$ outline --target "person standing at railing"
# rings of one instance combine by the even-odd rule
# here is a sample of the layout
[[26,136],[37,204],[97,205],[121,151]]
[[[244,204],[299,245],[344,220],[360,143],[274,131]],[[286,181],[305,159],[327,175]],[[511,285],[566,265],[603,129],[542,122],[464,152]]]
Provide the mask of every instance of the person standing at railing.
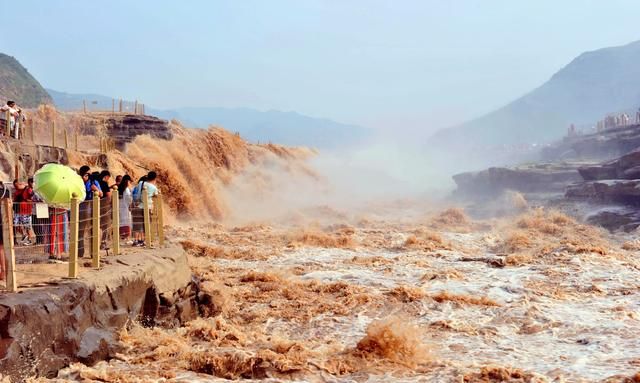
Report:
[[103,170],[98,177],[100,177],[99,184],[103,194],[100,203],[100,218],[101,240],[101,249],[107,249],[110,238],[110,232],[112,219],[111,206],[112,187],[116,185],[110,185],[111,173],[107,170]]
[[24,125],[26,122],[26,117],[23,110],[21,108],[17,107],[17,114],[15,117],[15,126],[13,132],[13,137],[16,139],[21,139],[24,134]]
[[15,126],[19,116],[21,109],[17,107],[15,101],[8,100],[5,106],[0,107],[0,119],[2,122],[3,131],[5,135],[13,135],[15,130]]
[[20,214],[25,216],[24,220],[27,222],[25,229],[29,238],[27,243],[28,245],[36,243],[36,235],[33,226],[32,216],[34,212],[35,207],[35,203],[34,182],[33,177],[30,177],[24,189],[23,194],[23,202],[21,206]]
[[[84,238],[87,231],[91,227],[92,201],[94,193],[98,193],[100,197],[102,194],[99,183],[91,178],[90,167],[84,164],[77,173],[82,177],[85,187],[86,194],[85,201],[80,202],[79,217],[78,250],[78,257],[80,258],[84,256]],[[89,246],[91,246],[91,241],[89,241]]]
[[50,207],[49,210],[50,221],[49,230],[49,240],[48,251],[50,260],[61,260],[61,256],[65,249],[66,234],[65,229],[67,218],[67,210],[62,208]]
[[[14,219],[14,223],[16,235],[15,240],[16,244],[23,245],[31,245],[35,243],[35,235],[32,224],[33,199],[34,193],[32,188],[20,182],[16,179],[13,183],[15,189],[13,198],[16,209],[16,213]],[[23,236],[19,241],[18,239],[19,235]]]
[[124,175],[121,180],[118,186],[119,196],[120,201],[119,206],[119,215],[120,219],[119,234],[124,241],[128,243],[130,239],[132,231],[132,213],[131,213],[133,198],[131,188],[133,181],[129,175]]
[[145,176],[143,176],[136,187],[133,192],[133,200],[134,208],[132,212],[133,228],[135,239],[133,246],[145,246],[144,217],[144,204],[142,200],[142,192],[146,186],[148,197],[148,206],[151,211],[153,208],[153,197],[158,194],[158,190],[155,184],[157,176],[157,172],[151,171]]
[[147,181],[147,174],[146,176],[141,177],[136,186],[132,192],[132,228],[134,237],[133,246],[144,246],[144,212],[142,202],[142,191],[144,186]]
[[[44,245],[48,242],[49,226],[49,218],[43,217],[38,217],[37,212],[36,205],[43,202],[41,198],[35,192],[32,198],[33,204],[32,219],[32,223],[34,230],[37,245]],[[34,180],[32,176],[28,180],[28,186],[33,189],[34,187]]]

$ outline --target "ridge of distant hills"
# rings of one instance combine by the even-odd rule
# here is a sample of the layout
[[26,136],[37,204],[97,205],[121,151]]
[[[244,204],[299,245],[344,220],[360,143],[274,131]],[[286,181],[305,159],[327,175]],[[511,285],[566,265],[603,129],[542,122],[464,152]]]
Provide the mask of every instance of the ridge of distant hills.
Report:
[[14,57],[0,53],[0,101],[3,105],[8,100],[15,100],[19,106],[26,107],[35,107],[43,103],[52,103],[52,99],[41,85]]
[[[451,158],[458,162],[471,158],[474,167],[499,162],[515,161],[518,157],[500,155],[498,160],[488,158],[507,147],[545,143],[564,137],[569,125],[589,126],[609,113],[624,111],[634,113],[640,105],[640,64],[640,40],[626,45],[601,49],[581,54],[539,87],[499,109],[478,118],[456,126],[438,131],[427,140],[426,147],[435,153],[444,153],[443,162],[448,163]],[[178,119],[188,126],[201,127],[220,125],[232,131],[237,131],[250,141],[272,141],[287,145],[304,145],[326,148],[351,144],[364,140],[370,135],[370,131],[359,126],[343,124],[331,120],[309,117],[294,112],[262,111],[246,108],[180,108],[169,110],[154,109],[147,106],[146,112],[160,117]],[[49,90],[50,97],[32,76],[12,57],[0,53],[0,97],[14,98],[23,106],[34,106],[42,102],[54,102],[61,110],[82,109],[82,100],[87,100],[89,109],[111,109],[112,98],[93,94],[70,94]],[[124,102],[125,108],[132,110],[133,102]]]
[[560,139],[566,135],[570,124],[585,128],[590,127],[608,114],[626,112],[635,118],[635,112],[640,106],[640,49],[640,40],[626,45],[600,49],[581,54],[537,88],[501,108],[468,122],[438,131],[428,138],[425,144],[434,166],[446,168],[448,173],[477,169],[495,165],[504,166],[537,159],[539,144],[546,144]]
[[627,111],[635,111],[640,105],[640,40],[626,45],[595,50],[581,54],[539,87],[501,108],[478,118],[457,126],[438,131],[429,139],[429,143],[439,145],[470,143],[477,147],[503,145],[541,143],[561,138],[567,131],[568,126],[573,123],[577,126],[591,124],[602,118],[608,113]]
[[[327,119],[310,117],[294,112],[286,112],[273,110],[263,111],[247,108],[195,107],[188,107],[165,110],[145,106],[145,113],[167,119],[177,119],[187,126],[204,128],[210,125],[221,126],[228,130],[240,133],[243,138],[253,142],[272,142],[284,145],[297,146],[308,146],[323,149],[341,148],[358,143],[368,138],[371,130],[355,125],[344,124]],[[81,110],[85,100],[88,110],[111,110],[113,101],[111,97],[93,94],[71,94],[48,89],[49,94],[53,97],[54,104],[61,110]],[[123,109],[133,111],[135,102],[123,101]]]

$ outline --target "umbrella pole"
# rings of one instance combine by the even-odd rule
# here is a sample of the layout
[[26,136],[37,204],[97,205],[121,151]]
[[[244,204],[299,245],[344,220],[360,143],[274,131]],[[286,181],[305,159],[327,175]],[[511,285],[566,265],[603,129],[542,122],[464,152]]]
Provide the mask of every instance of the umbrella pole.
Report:
[[79,202],[77,193],[73,193],[71,200],[69,226],[70,231],[69,266],[69,278],[77,278],[78,274],[78,249],[79,227]]

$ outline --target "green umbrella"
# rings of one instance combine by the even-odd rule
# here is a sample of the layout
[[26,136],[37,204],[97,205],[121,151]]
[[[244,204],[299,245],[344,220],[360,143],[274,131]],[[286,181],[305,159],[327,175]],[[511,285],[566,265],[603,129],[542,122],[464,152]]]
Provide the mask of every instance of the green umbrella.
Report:
[[34,192],[47,203],[55,207],[68,208],[73,193],[77,193],[77,198],[81,201],[85,199],[86,193],[84,183],[81,177],[71,168],[63,165],[51,163],[45,165],[34,174]]

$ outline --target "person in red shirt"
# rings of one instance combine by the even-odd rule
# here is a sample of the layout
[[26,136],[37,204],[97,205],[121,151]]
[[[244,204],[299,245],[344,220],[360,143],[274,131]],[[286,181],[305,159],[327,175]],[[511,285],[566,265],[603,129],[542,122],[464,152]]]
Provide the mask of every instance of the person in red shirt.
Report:
[[16,235],[16,243],[24,245],[31,245],[35,243],[36,236],[32,224],[33,200],[34,195],[33,186],[33,181],[26,185],[20,182],[16,179],[13,183],[15,189],[14,196],[14,203],[18,204],[14,220],[14,225],[16,228],[16,234],[22,234],[22,239],[18,241],[18,235]]

